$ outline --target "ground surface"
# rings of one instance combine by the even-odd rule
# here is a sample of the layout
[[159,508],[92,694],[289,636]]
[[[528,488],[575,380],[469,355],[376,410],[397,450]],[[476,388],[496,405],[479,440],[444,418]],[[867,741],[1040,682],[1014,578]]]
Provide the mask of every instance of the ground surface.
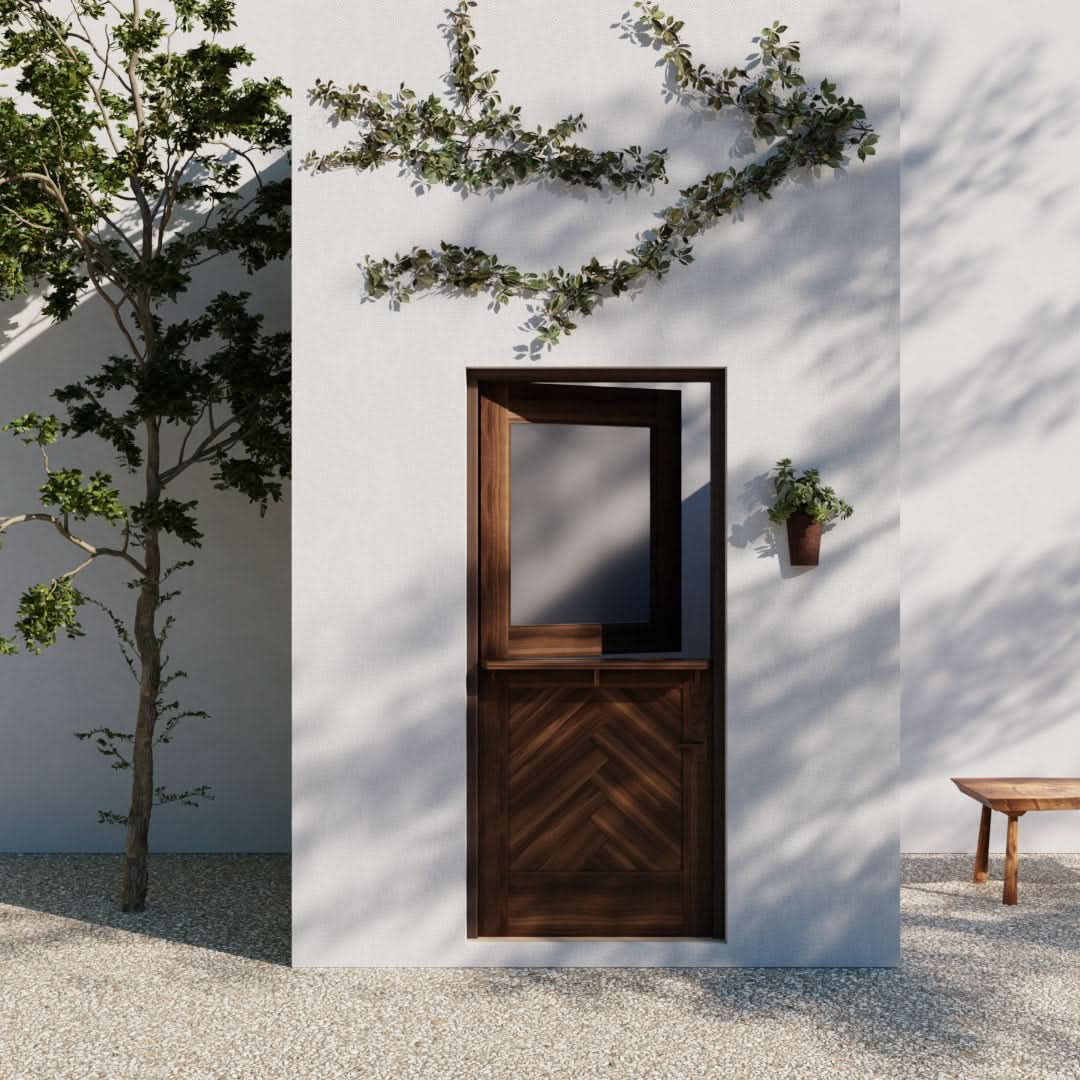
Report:
[[971,885],[968,856],[908,856],[903,867],[903,966],[895,970],[291,970],[288,966],[288,862],[285,857],[158,856],[152,866],[154,910],[136,917],[116,915],[109,897],[119,872],[112,856],[0,856],[0,1080],[128,1080],[175,1077],[185,1080],[331,1080],[336,1077],[495,1080],[623,1078],[818,1078],[921,1077],[1002,1080],[1080,1078],[1080,856],[1028,856],[1021,859],[1021,906],[1000,905],[1001,859],[992,860],[990,885]]

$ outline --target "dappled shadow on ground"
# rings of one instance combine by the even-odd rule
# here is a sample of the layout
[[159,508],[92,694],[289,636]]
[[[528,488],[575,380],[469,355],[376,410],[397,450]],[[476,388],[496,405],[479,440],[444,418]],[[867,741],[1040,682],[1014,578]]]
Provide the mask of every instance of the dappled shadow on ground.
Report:
[[[172,868],[188,902],[161,915],[156,942],[144,937],[134,952],[129,937],[92,923],[49,919],[37,911],[87,917],[86,893],[109,888],[115,864],[95,857],[61,871],[68,857],[4,857],[0,864],[4,906],[0,908],[0,965],[4,965],[4,1010],[0,1015],[0,1058],[28,1076],[165,1075],[179,1062],[185,1075],[218,1075],[227,1061],[237,1074],[271,1077],[386,1076],[443,1080],[450,1076],[545,1076],[558,1080],[732,1077],[844,1080],[857,1077],[976,1077],[980,1080],[1039,1080],[1069,1076],[1080,1051],[1075,1012],[1080,975],[1080,855],[1026,856],[1021,862],[1021,904],[1007,909],[1000,904],[1000,860],[992,860],[990,886],[971,885],[969,855],[905,856],[902,881],[903,961],[896,969],[560,969],[544,968],[292,970],[174,949],[170,943],[192,941],[191,923],[215,926],[225,888],[236,907],[259,919],[267,896],[276,895],[285,860],[235,857],[236,875],[221,875],[221,857],[158,858],[157,882],[164,883]],[[24,893],[52,895],[50,909]],[[77,889],[63,874],[79,875]]]
[[539,994],[574,997],[599,1016],[646,1009],[705,1017],[718,1037],[730,1033],[727,1062],[731,1066],[756,1064],[760,1075],[772,1075],[765,1057],[755,1056],[755,1037],[761,1028],[772,1030],[779,1046],[789,1043],[783,1075],[816,1076],[848,1075],[837,1064],[856,1069],[849,1075],[928,1076],[1058,1076],[1067,1061],[1080,1060],[1080,1042],[1072,1006],[1080,979],[1080,855],[1026,856],[1021,863],[1022,904],[1005,908],[1000,897],[1001,859],[992,859],[990,885],[972,885],[970,855],[904,856],[902,893],[903,961],[898,969],[668,969],[606,972],[533,969],[488,974],[488,994],[532,1000]]
[[[151,855],[148,909],[141,914],[120,913],[117,901],[122,855],[26,854],[0,854],[0,962],[7,951],[6,930],[14,930],[26,909],[84,923],[90,933],[106,927],[280,965],[290,963],[290,858],[286,855]],[[36,946],[70,939],[77,928],[53,924],[33,938]]]

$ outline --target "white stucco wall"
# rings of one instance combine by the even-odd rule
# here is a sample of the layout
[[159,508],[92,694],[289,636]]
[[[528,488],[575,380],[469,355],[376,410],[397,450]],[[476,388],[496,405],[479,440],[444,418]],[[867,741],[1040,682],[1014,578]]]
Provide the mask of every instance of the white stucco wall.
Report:
[[[217,798],[196,810],[170,806],[155,812],[150,845],[156,851],[286,851],[290,844],[289,502],[274,507],[263,521],[240,495],[216,493],[192,472],[177,497],[201,499],[204,546],[196,555],[197,568],[173,579],[184,591],[173,609],[178,621],[167,650],[192,678],[173,685],[186,706],[210,711],[211,720],[185,720],[173,744],[158,748],[157,780],[175,790],[203,783],[213,786]],[[127,810],[131,775],[111,770],[90,744],[77,741],[71,732],[104,724],[131,729],[137,695],[103,615],[86,608],[86,638],[63,642],[43,655],[0,658],[0,851],[120,851],[123,829],[96,824],[97,809]],[[36,317],[34,304],[0,305],[0,423],[28,411],[56,411],[50,390],[77,378],[120,349],[112,322],[100,303],[89,299],[68,323],[55,328]],[[0,633],[8,633],[22,589],[75,565],[73,550],[44,526],[11,530],[0,554]],[[205,299],[223,288],[250,288],[273,330],[289,326],[290,282],[289,266],[276,266],[254,278],[223,267],[191,294]],[[35,509],[40,471],[33,452],[6,435],[0,438],[0,514]],[[258,72],[288,72],[291,43],[280,22],[266,21],[266,0],[240,0],[241,35],[258,57]],[[130,613],[134,595],[122,586],[127,575],[109,561],[83,573],[79,587],[124,614]],[[53,462],[117,472],[112,456],[83,439],[53,452]],[[174,543],[165,554],[175,561],[191,551]]]
[[[952,789],[949,775],[1080,775],[1080,507],[1074,468],[1080,453],[1080,211],[1076,133],[1080,124],[1080,75],[1072,49],[1080,29],[1080,9],[1068,0],[1051,0],[1036,7],[905,0],[903,98],[903,847],[911,851],[968,851],[975,847],[978,807]],[[1076,814],[1027,815],[1019,826],[1022,851],[1076,851],[1080,843]],[[1003,848],[1005,827],[997,820],[992,847]]]
[[[300,177],[296,199],[296,428],[294,515],[294,962],[300,965],[677,964],[891,964],[898,958],[897,778],[899,727],[898,606],[898,85],[895,4],[802,2],[789,15],[812,81],[828,76],[865,103],[882,134],[881,155],[865,167],[795,185],[699,241],[696,264],[636,297],[605,304],[573,337],[533,365],[695,365],[728,367],[728,860],[727,942],[468,942],[465,936],[466,366],[515,364],[522,307],[493,315],[482,300],[426,297],[402,312],[360,302],[360,257],[442,239],[474,243],[533,268],[621,252],[680,187],[728,160],[732,128],[704,122],[663,98],[654,55],[621,40],[611,25],[623,8],[530,0],[476,9],[483,65],[501,68],[502,93],[535,124],[584,110],[595,146],[668,146],[673,184],[650,197],[607,198],[541,189],[467,200],[441,189],[418,198],[393,172]],[[448,56],[438,30],[442,0],[349,5],[313,0],[294,25],[298,86],[323,78],[438,91]],[[857,507],[855,519],[827,535],[821,568],[793,572],[765,529],[761,477],[784,454],[818,466]],[[684,1],[678,11],[701,59],[722,67],[747,55],[750,37],[778,13],[770,0]],[[348,136],[298,101],[296,149],[329,148]]]

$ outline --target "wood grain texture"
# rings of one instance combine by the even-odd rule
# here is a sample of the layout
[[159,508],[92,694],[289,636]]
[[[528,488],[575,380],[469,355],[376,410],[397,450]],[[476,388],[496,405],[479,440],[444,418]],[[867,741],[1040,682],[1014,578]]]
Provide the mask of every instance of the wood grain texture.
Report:
[[564,368],[544,367],[540,372],[534,363],[528,366],[508,368],[498,367],[471,368],[467,373],[479,379],[506,382],[549,383],[716,383],[724,379],[725,369],[705,367],[643,367]]
[[508,638],[510,602],[510,501],[509,478],[510,461],[508,428],[505,418],[506,385],[484,385],[479,387],[480,421],[479,505],[478,511],[479,547],[479,583],[480,655],[484,657],[507,656],[509,647]]
[[1003,903],[1007,905],[1017,905],[1018,898],[1018,814],[1009,813],[1008,819],[1003,892]]
[[1003,904],[1014,905],[1018,902],[1018,818],[1028,812],[1080,810],[1080,778],[1011,777],[951,778],[960,791],[983,805],[974,871],[974,881],[987,881],[990,822],[991,811],[995,810],[1006,814],[1008,818],[1003,896]]
[[1014,812],[1076,810],[1080,809],[1080,778],[1001,777],[997,778],[951,778],[959,790],[994,810],[1007,813]]
[[[492,429],[481,390],[484,383],[536,383],[537,369],[470,369],[469,494],[469,569],[470,631],[468,636],[470,936],[562,936],[630,939],[724,936],[724,747],[726,550],[723,544],[726,460],[725,371],[706,368],[544,369],[546,382],[695,382],[711,384],[710,584],[711,620],[710,659],[643,661],[594,653],[596,628],[584,629],[585,645],[569,660],[545,654],[509,660],[509,565],[493,564],[483,547],[485,498],[495,510],[510,491],[483,492],[482,455],[509,455],[509,386],[500,402],[505,437]],[[581,870],[510,871],[510,756],[508,714],[511,693],[524,689],[546,691],[561,688],[607,692],[680,689],[677,777],[665,776],[648,760],[649,738],[635,748],[632,724],[623,738],[609,742],[608,753],[636,764],[638,776],[621,760],[598,767],[583,784],[595,788],[592,800],[578,800],[577,814],[587,814],[593,828],[579,831],[549,816],[567,839],[554,847],[555,857]],[[507,633],[490,634],[481,580],[486,573],[498,592],[505,587]],[[677,831],[682,849],[677,872],[639,869],[649,859],[663,863],[665,843]],[[647,823],[627,840],[621,837],[622,818],[630,808]],[[627,651],[647,651],[648,643],[633,642]],[[673,809],[671,785],[674,778],[679,808]],[[613,646],[601,636],[600,650]],[[536,399],[531,408],[548,407]],[[583,772],[598,764],[594,757]],[[563,782],[564,793],[575,784]]]
[[[499,717],[483,728],[482,783],[505,785],[499,794],[480,801],[484,812],[505,821],[505,828],[482,828],[481,877],[482,934],[520,936],[708,936],[712,931],[711,827],[707,674],[699,669],[650,671],[647,660],[605,671],[606,685],[580,685],[581,670],[571,666],[538,672],[548,678],[543,685],[530,685],[530,671],[512,668],[485,672],[485,679],[503,686],[498,694],[489,689],[482,715]],[[496,765],[493,758],[505,753],[505,764]]]
[[[678,651],[681,646],[682,618],[682,573],[681,569],[682,531],[681,394],[673,391],[651,391],[656,397],[656,416],[651,429],[651,462],[650,595],[651,649],[658,651]],[[612,643],[604,651],[636,651],[642,647],[632,642],[620,643],[609,634]]]
[[992,810],[987,806],[983,806],[981,810],[973,877],[974,883],[986,883],[988,879],[989,855],[989,848]]
[[508,906],[508,920],[512,934],[526,936],[679,936],[682,932],[683,919],[681,874],[677,873],[653,873],[596,872],[588,874],[560,873],[511,873]]
[[507,388],[508,419],[512,422],[576,423],[606,426],[649,426],[658,423],[662,409],[679,406],[680,391],[621,387],[569,386],[545,383],[508,383]]
[[[480,476],[479,489],[481,652],[485,658],[563,655],[596,655],[622,652],[677,651],[681,643],[681,391],[622,387],[573,386],[515,381],[507,382],[478,381],[480,401]],[[510,428],[513,423],[545,423],[648,427],[650,431],[650,615],[648,623],[511,625]]]
[[477,906],[478,935],[498,936],[507,934],[508,845],[508,733],[504,719],[506,711],[506,689],[494,675],[485,674],[481,680],[478,733],[478,799]]
[[571,657],[548,657],[529,659],[484,659],[481,664],[485,669],[495,671],[596,671],[602,674],[608,671],[620,672],[616,677],[620,685],[630,685],[633,681],[631,674],[643,684],[650,684],[655,680],[670,681],[672,677],[663,675],[663,672],[708,671],[711,665],[709,660],[692,658],[651,659],[647,660],[610,657],[585,658]]

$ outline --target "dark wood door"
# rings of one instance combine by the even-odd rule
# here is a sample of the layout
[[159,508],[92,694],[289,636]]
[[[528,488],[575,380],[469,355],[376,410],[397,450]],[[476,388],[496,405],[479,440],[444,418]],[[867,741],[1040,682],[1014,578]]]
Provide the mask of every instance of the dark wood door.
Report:
[[480,934],[487,935],[648,936],[707,936],[712,933],[710,834],[710,718],[707,662],[646,662],[598,660],[584,668],[573,661],[488,663],[482,678],[480,744]]
[[[713,875],[713,766],[712,673],[710,659],[649,659],[646,649],[678,649],[680,471],[678,394],[673,392],[567,386],[508,386],[481,385],[478,442],[478,705],[472,777],[475,925],[480,936],[711,936],[714,932]],[[511,619],[510,485],[509,424],[543,422],[647,426],[651,432],[651,601],[647,620],[632,625],[576,624],[514,626]],[[617,653],[637,649],[633,660]]]

